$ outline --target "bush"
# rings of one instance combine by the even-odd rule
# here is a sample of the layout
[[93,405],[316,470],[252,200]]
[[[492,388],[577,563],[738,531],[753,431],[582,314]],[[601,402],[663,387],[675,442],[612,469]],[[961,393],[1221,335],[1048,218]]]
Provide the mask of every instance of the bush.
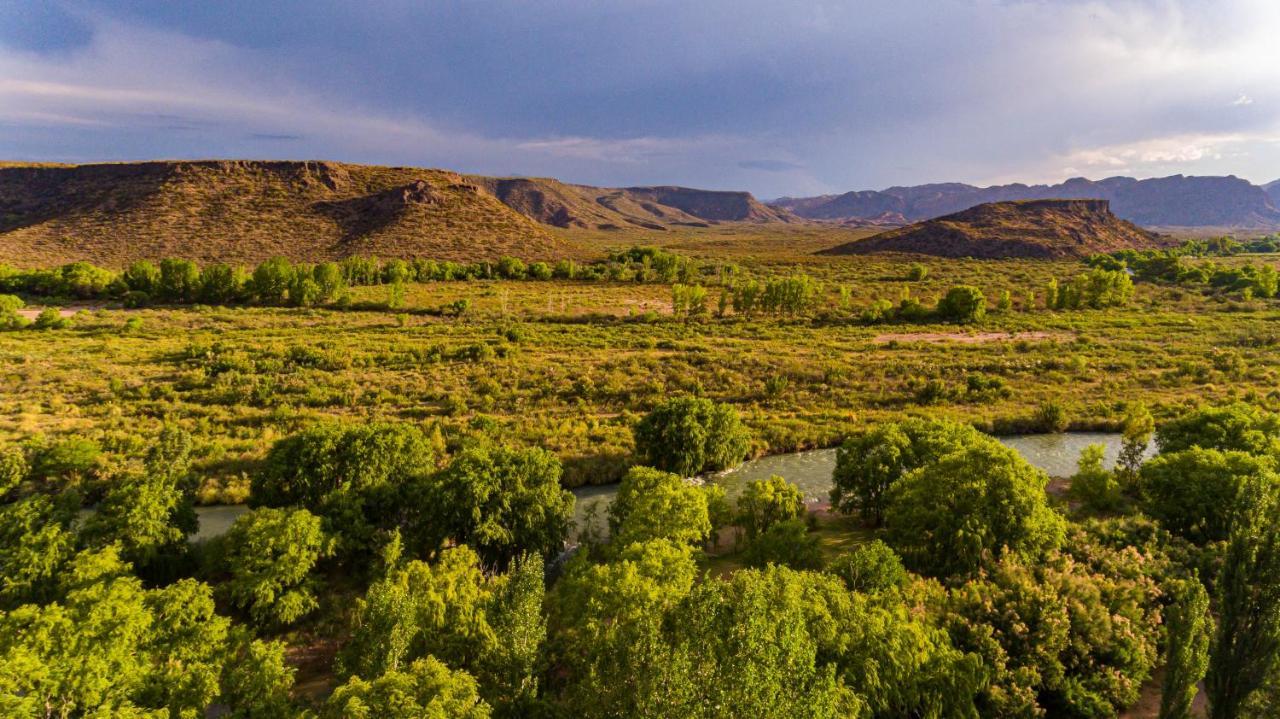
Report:
[[909,266],[906,274],[906,278],[911,281],[921,281],[927,278],[928,272],[928,268],[920,263],[914,263]]
[[668,400],[647,414],[634,428],[636,451],[644,464],[685,476],[728,468],[742,461],[747,451],[749,436],[736,411],[728,405],[718,404],[704,398],[682,397]]
[[1204,408],[1159,426],[1156,431],[1156,441],[1162,453],[1171,453],[1197,447],[1227,451],[1238,451],[1254,454],[1270,454],[1280,449],[1280,416],[1246,403],[1235,403],[1223,406]]
[[30,325],[31,329],[65,329],[71,325],[69,318],[63,317],[61,312],[58,308],[52,307],[45,307]]
[[14,295],[4,294],[0,294],[0,329],[15,329],[23,327],[27,324],[26,319],[19,315],[17,311],[25,306],[24,300]]
[[160,262],[158,283],[154,294],[163,301],[181,303],[196,301],[200,286],[200,271],[196,264],[190,260],[176,259],[165,259]]

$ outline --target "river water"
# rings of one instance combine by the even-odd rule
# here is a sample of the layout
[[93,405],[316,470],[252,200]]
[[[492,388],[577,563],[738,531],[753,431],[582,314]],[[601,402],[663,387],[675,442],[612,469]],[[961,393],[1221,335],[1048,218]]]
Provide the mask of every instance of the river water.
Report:
[[[836,449],[831,448],[768,456],[746,462],[731,470],[708,476],[705,480],[722,485],[731,504],[750,482],[778,475],[799,487],[808,500],[826,501],[833,483],[832,478],[836,460]],[[1074,474],[1081,451],[1091,444],[1102,444],[1105,450],[1104,461],[1108,468],[1113,467],[1120,452],[1122,437],[1119,433],[1072,432],[996,437],[1004,444],[1018,451],[1029,463],[1042,469],[1051,477],[1066,477]],[[607,508],[617,490],[617,485],[580,488],[573,490],[576,497],[575,519],[578,526],[584,527],[592,505],[596,505],[594,525],[603,528]],[[1155,450],[1153,446],[1148,449],[1148,456]]]
[[[799,487],[807,499],[825,501],[831,488],[836,456],[836,449],[821,449],[768,456],[746,462],[731,470],[709,476],[706,480],[722,485],[731,504],[750,482],[778,474]],[[1052,477],[1064,477],[1074,474],[1081,451],[1092,443],[1104,445],[1106,466],[1113,466],[1120,451],[1121,435],[1113,433],[1072,432],[998,437],[1001,442],[1019,452],[1033,465],[1042,469]],[[199,531],[191,538],[196,541],[218,536],[226,532],[234,521],[249,509],[244,504],[197,507],[200,523]],[[606,510],[617,491],[617,485],[579,487],[573,491],[576,498],[575,519],[578,526],[584,526],[589,509],[595,504],[595,526],[604,526]]]

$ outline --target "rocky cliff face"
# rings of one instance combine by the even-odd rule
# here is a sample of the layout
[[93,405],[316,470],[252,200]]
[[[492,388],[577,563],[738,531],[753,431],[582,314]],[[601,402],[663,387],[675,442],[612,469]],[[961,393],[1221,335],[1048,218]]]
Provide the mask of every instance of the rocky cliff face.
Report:
[[1113,212],[1120,218],[1143,225],[1156,226],[1267,228],[1280,227],[1280,211],[1267,190],[1235,177],[1190,177],[1177,175],[1171,177],[1140,180],[1124,177],[1114,177],[1099,181],[1076,178],[1057,185],[1035,185],[1013,184],[985,188],[956,183],[887,188],[882,191],[863,191],[816,198],[782,198],[773,204],[805,218],[827,220],[869,219],[888,212],[901,214],[910,222],[947,215],[983,203],[1019,200],[1065,198],[1093,198],[1110,200]]
[[986,203],[952,214],[886,232],[826,250],[822,254],[866,254],[880,252],[903,252],[947,257],[1002,258],[1050,258],[1079,257],[1131,248],[1146,249],[1168,245],[1169,240],[1115,217],[1107,200],[1079,199],[1053,199]]

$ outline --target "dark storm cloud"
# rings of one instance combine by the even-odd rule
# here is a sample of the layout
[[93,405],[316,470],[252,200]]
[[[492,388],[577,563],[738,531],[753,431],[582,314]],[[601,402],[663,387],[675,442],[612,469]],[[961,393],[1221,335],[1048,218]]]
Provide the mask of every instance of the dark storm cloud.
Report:
[[[1121,0],[1106,2],[959,0],[782,3],[742,0],[529,3],[512,0],[431,3],[314,1],[184,3],[138,0],[61,3],[18,0],[0,11],[0,121],[21,130],[0,135],[0,155],[42,158],[250,155],[265,142],[289,140],[291,153],[322,158],[453,167],[474,172],[555,176],[601,184],[671,183],[754,190],[763,195],[797,194],[940,180],[1052,180],[1081,175],[1233,172],[1261,182],[1280,172],[1280,48],[1269,31],[1280,25],[1280,6],[1271,1]],[[196,118],[182,138],[147,133],[129,118],[146,112]]]

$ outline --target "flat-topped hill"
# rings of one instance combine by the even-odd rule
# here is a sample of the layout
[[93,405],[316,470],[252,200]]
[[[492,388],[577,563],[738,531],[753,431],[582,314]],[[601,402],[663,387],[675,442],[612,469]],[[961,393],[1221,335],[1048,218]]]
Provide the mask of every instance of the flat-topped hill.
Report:
[[826,250],[820,254],[865,254],[879,252],[904,252],[948,257],[1002,258],[1046,258],[1079,257],[1131,248],[1144,249],[1168,245],[1167,239],[1118,218],[1111,212],[1108,201],[1092,199],[1055,200],[1051,199],[986,203],[963,211],[892,230]]
[[768,223],[775,222],[789,223],[804,221],[787,211],[766,205],[747,192],[706,190],[669,186],[610,188],[571,184],[548,178],[501,178],[470,176],[469,180],[479,184],[516,211],[540,223],[566,228],[612,229],[635,228],[661,230],[681,226],[705,226],[726,222]]
[[79,259],[116,267],[138,258],[184,257],[204,262],[252,263],[275,255],[311,261],[366,254],[387,257],[428,257],[472,261],[510,255],[528,259],[547,259],[580,254],[574,246],[501,202],[483,188],[457,174],[441,170],[293,161],[177,161],[63,166],[0,166],[0,261],[30,267]]

